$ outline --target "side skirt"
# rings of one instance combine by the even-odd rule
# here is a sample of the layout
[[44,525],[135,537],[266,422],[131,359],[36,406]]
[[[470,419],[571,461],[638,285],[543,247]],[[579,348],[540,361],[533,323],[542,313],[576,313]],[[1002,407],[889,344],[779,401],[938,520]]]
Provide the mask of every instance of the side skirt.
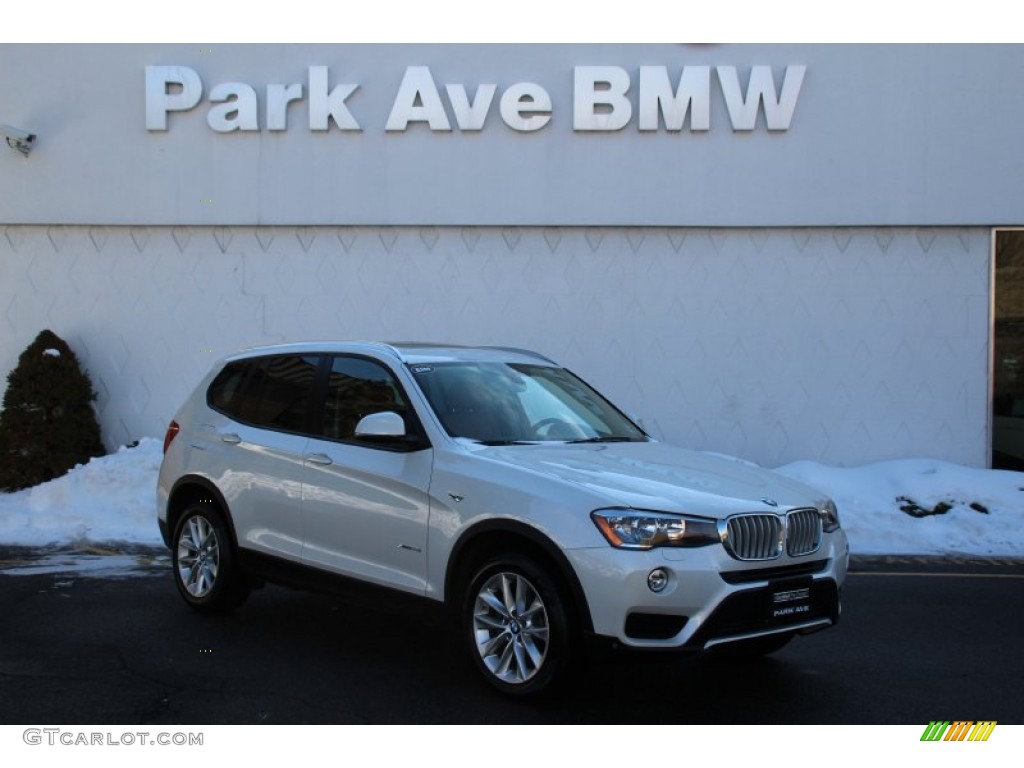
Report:
[[357,606],[405,616],[412,616],[431,623],[447,620],[446,608],[442,602],[426,597],[384,587],[303,564],[246,549],[240,549],[238,553],[240,561],[254,587],[262,587],[264,581],[288,587],[333,595]]

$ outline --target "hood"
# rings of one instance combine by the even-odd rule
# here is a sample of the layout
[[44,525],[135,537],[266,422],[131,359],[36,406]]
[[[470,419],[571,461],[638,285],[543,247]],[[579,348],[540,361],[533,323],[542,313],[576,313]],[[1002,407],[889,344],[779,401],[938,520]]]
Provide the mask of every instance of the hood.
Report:
[[651,441],[642,443],[550,444],[496,446],[481,449],[488,458],[575,485],[603,499],[602,504],[652,510],[685,513],[720,518],[742,511],[781,511],[795,507],[820,506],[827,496],[790,479],[739,459],[699,452]]

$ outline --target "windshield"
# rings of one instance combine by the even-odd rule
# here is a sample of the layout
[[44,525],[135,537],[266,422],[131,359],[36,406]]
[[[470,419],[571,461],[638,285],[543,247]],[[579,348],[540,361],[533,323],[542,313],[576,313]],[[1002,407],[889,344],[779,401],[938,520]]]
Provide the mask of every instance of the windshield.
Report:
[[598,393],[565,369],[533,364],[475,363],[439,363],[410,365],[410,369],[445,429],[452,437],[464,437],[488,444],[504,444],[548,442],[644,441],[646,435]]

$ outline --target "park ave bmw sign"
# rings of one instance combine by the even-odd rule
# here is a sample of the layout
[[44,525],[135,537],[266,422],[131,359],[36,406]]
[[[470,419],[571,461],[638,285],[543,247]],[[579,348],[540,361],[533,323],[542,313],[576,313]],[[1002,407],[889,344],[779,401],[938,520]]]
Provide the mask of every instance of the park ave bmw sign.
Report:
[[[289,130],[289,105],[306,102],[308,131],[341,130],[359,132],[372,123],[390,133],[402,133],[412,125],[421,124],[434,132],[478,132],[500,121],[515,132],[533,132],[546,128],[557,108],[546,88],[536,82],[518,82],[502,87],[494,83],[438,83],[428,66],[407,66],[388,115],[361,115],[348,102],[360,87],[359,83],[332,83],[328,66],[309,66],[306,83],[272,83],[265,85],[262,111],[256,87],[243,82],[220,82],[206,90],[206,124],[218,133]],[[715,90],[724,102],[733,132],[754,131],[762,109],[764,127],[771,132],[789,130],[807,67],[800,65],[786,66],[777,85],[771,66],[757,65],[742,76],[735,66],[683,66],[676,77],[666,66],[641,66],[635,74],[619,66],[576,66],[573,71],[572,127],[578,132],[611,132],[634,126],[638,131],[703,132],[711,130],[711,99]],[[146,66],[145,81],[147,131],[168,131],[172,122],[199,108],[206,88],[198,71],[183,65]]]

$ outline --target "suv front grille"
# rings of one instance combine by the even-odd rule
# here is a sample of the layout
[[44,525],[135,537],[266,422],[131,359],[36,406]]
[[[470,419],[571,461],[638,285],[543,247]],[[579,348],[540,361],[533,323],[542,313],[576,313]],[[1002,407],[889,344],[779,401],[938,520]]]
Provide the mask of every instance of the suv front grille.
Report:
[[788,555],[793,557],[805,555],[815,551],[820,547],[822,530],[821,517],[816,509],[800,509],[789,512],[786,517],[787,522],[786,550]]
[[794,510],[786,514],[784,518],[779,515],[755,513],[736,515],[728,518],[724,543],[727,551],[734,559],[747,561],[770,560],[780,557],[784,551],[792,557],[810,554],[819,548],[821,540],[821,520],[816,508]]
[[772,514],[748,514],[729,517],[727,528],[726,548],[733,557],[740,560],[764,560],[775,559],[781,555],[783,544],[783,526],[779,516]]

